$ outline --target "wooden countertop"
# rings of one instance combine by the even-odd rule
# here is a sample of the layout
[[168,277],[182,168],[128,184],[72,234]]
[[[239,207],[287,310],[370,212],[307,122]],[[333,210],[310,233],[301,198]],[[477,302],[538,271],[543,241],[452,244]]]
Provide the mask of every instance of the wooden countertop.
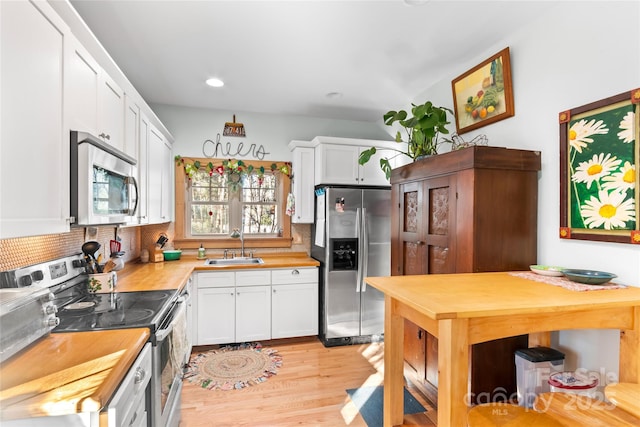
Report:
[[630,287],[623,289],[584,291],[580,292],[565,289],[561,287],[516,277],[506,272],[491,273],[443,274],[379,277],[366,277],[366,282],[391,297],[435,320],[451,318],[468,318],[492,316],[520,315],[561,310],[565,312],[584,310],[596,305],[599,309],[635,305],[640,305],[640,287]]
[[211,271],[253,269],[264,269],[313,266],[319,266],[319,262],[302,252],[293,252],[289,253],[282,253],[258,255],[265,262],[261,264],[224,266],[205,266],[204,261],[192,255],[182,255],[180,260],[168,261],[157,263],[127,263],[124,269],[118,272],[117,290],[122,292],[127,291],[182,289],[191,275],[195,271]]
[[5,361],[0,368],[0,419],[4,420],[99,411],[106,405],[149,338],[150,333],[147,328],[135,329],[51,334],[36,342],[19,356]]
[[[145,328],[51,334],[38,341],[23,352],[8,360],[0,366],[0,419],[15,419],[29,417],[69,414],[88,411],[99,411],[110,399],[149,337],[149,330]],[[180,260],[155,263],[128,263],[123,270],[117,272],[118,278],[116,290],[120,292],[158,290],[182,289],[194,271],[212,271],[257,268],[319,267],[319,262],[305,253],[293,252],[260,255],[265,264],[255,265],[216,267],[204,265],[204,261],[188,255],[183,255]]]

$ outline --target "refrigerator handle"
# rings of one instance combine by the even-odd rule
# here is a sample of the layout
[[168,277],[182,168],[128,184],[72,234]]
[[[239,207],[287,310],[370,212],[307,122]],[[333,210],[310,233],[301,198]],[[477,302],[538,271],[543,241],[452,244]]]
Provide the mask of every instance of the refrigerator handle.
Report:
[[361,292],[361,286],[363,278],[362,249],[363,251],[362,232],[362,209],[357,207],[356,212],[356,234],[359,238],[357,252],[358,250],[358,255],[357,264],[358,262],[356,285],[356,291],[357,293]]
[[362,208],[362,215],[361,240],[362,242],[360,250],[360,258],[362,269],[358,269],[362,272],[361,274],[361,280],[360,282],[361,292],[366,292],[366,284],[363,279],[366,277],[368,269],[368,252],[369,248],[368,233],[367,225],[366,208]]

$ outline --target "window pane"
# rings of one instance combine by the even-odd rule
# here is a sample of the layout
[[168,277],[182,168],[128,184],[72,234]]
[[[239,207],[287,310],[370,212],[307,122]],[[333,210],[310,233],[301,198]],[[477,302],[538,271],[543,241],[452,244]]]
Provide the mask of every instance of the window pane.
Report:
[[227,205],[192,204],[191,209],[191,235],[216,234],[229,234],[229,210]]
[[245,221],[244,233],[267,234],[277,233],[279,227],[277,214],[278,210],[276,204],[260,204],[256,205],[243,205],[243,213]]
[[226,176],[222,176],[216,173],[210,174],[202,169],[192,177],[191,186],[191,197],[193,202],[204,202],[208,201],[215,202],[223,202],[227,201],[229,196],[228,191],[228,186],[226,180]]
[[277,180],[274,174],[267,173],[262,177],[262,181],[257,175],[252,175],[245,180],[242,195],[242,200],[246,202],[276,202],[276,194]]

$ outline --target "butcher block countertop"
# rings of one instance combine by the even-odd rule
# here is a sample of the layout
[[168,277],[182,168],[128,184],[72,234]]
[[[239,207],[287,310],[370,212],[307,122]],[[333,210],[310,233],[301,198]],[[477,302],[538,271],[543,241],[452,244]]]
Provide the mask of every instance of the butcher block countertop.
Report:
[[98,412],[106,405],[149,338],[149,328],[50,334],[29,347],[20,356],[9,359],[1,366],[0,389],[0,419],[4,420],[59,415],[66,415],[81,412]]
[[299,267],[310,267],[319,266],[319,262],[302,252],[286,253],[262,254],[256,256],[263,259],[264,264],[255,264],[222,266],[205,266],[203,260],[191,255],[182,255],[180,260],[168,261],[157,263],[131,263],[126,265],[124,270],[118,272],[117,291],[131,291],[177,289],[184,287],[188,279],[194,271],[212,271],[254,269],[265,269]]
[[[64,415],[90,411],[99,411],[106,405],[149,338],[150,333],[148,328],[50,334],[0,365],[0,420],[4,420],[55,415]],[[282,253],[258,255],[265,263],[257,265],[238,265],[221,267],[205,266],[204,261],[192,255],[182,255],[180,260],[151,263],[129,262],[124,269],[117,272],[116,292],[182,289],[194,271],[208,271],[275,268],[310,267],[319,266],[318,261],[301,252]]]

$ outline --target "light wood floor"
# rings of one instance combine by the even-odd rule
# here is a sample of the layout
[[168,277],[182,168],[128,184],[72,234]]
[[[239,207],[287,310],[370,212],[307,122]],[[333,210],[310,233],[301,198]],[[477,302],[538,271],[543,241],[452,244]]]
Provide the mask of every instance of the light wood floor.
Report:
[[[219,426],[285,426],[298,425],[321,426],[367,426],[347,394],[345,390],[362,386],[373,386],[383,384],[383,355],[384,345],[380,343],[325,348],[316,338],[300,340],[262,341],[263,346],[276,349],[283,358],[283,364],[276,375],[258,385],[239,390],[225,391],[215,391],[204,389],[185,380],[182,395],[182,427]],[[404,424],[434,426],[438,415],[415,389],[408,388],[427,410],[426,414],[405,415]],[[202,351],[208,349],[200,347],[194,350]]]

